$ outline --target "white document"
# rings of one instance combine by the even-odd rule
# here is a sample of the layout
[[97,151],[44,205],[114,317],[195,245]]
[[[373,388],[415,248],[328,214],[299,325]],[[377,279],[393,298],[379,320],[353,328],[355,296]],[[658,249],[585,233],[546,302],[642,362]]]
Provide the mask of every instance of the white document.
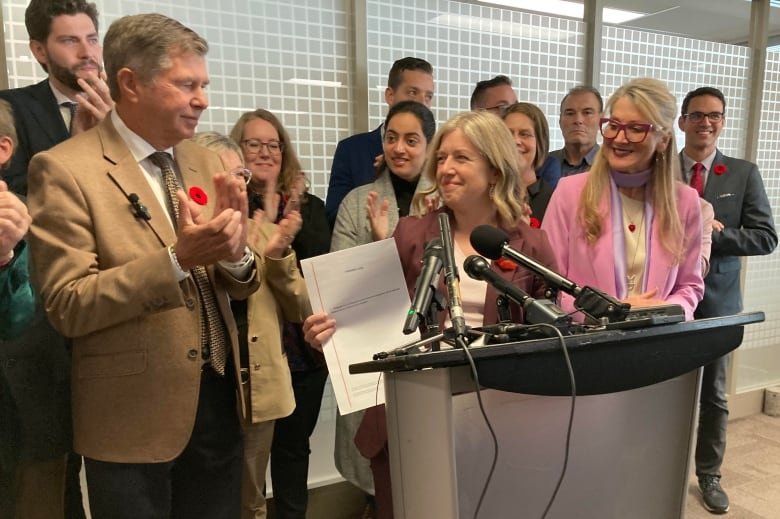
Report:
[[313,311],[326,311],[336,322],[336,331],[323,348],[340,414],[346,414],[384,403],[384,388],[378,373],[350,375],[349,364],[372,360],[373,353],[390,350],[419,339],[419,333],[404,335],[402,330],[410,305],[410,301],[394,238],[384,240],[302,260],[301,265]]

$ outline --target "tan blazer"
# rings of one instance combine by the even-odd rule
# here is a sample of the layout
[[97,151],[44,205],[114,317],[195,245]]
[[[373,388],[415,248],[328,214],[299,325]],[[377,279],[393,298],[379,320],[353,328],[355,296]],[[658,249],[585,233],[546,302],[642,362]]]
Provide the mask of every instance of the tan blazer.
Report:
[[249,297],[247,302],[249,369],[249,383],[244,386],[245,407],[244,415],[247,422],[256,423],[288,416],[296,408],[289,367],[282,343],[282,321],[301,322],[312,313],[304,281],[297,266],[297,259],[294,251],[280,259],[267,258],[262,255],[266,243],[273,233],[276,226],[266,223],[259,230],[259,240],[249,244],[263,263],[264,276],[261,287]]
[[[30,239],[33,278],[54,328],[73,339],[72,394],[75,451],[93,459],[122,463],[143,463],[169,461],[181,453],[190,438],[197,410],[201,365],[199,330],[200,306],[194,280],[176,281],[166,247],[176,241],[175,232],[135,160],[107,117],[100,125],[34,157],[29,168],[29,206],[35,222]],[[224,169],[217,155],[186,140],[173,148],[186,190],[197,185],[209,194],[203,215],[210,216],[216,199],[211,176]],[[254,270],[248,281],[240,282],[219,268],[207,268],[232,342],[234,359],[238,359],[236,328],[227,297],[245,298],[258,287],[258,273]],[[152,217],[148,222],[136,217],[126,195],[136,193]]]

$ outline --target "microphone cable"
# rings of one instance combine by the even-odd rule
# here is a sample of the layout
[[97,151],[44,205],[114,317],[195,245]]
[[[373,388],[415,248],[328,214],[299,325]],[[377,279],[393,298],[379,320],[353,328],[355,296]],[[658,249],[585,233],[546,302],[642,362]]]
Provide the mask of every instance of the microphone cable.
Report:
[[553,492],[540,519],[545,519],[551,508],[559,491],[567,471],[570,451],[571,435],[572,431],[576,400],[576,382],[570,358],[562,332],[556,327],[546,323],[531,325],[529,328],[540,327],[548,328],[554,331],[558,337],[562,349],[570,380],[571,390],[571,403],[566,435],[563,466],[555,487]]
[[497,463],[499,448],[497,437],[484,407],[481,395],[481,389],[477,369],[468,345],[462,337],[459,336],[455,338],[458,345],[464,352],[470,365],[475,384],[475,390],[479,409],[482,415],[484,421],[490,433],[493,445],[493,455],[491,465],[483,487],[477,503],[473,517],[477,519],[488,488],[494,474]]

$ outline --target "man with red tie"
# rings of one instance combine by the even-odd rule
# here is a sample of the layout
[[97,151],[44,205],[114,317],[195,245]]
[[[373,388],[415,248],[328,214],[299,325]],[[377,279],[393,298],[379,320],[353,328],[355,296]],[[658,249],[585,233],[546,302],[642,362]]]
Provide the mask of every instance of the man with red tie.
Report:
[[[688,93],[683,101],[678,126],[685,134],[685,146],[680,155],[684,179],[713,205],[715,217],[712,229],[712,246],[709,272],[705,278],[705,294],[695,313],[696,319],[736,314],[742,311],[742,296],[740,286],[741,256],[770,254],[775,248],[778,240],[769,203],[757,165],[747,161],[725,156],[717,148],[717,140],[725,124],[725,99],[722,91],[712,87],[702,87]],[[705,508],[716,514],[727,513],[730,501],[720,485],[720,469],[725,451],[728,410],[725,392],[728,357],[723,357],[704,367],[700,400],[700,415],[695,459],[697,476]]]

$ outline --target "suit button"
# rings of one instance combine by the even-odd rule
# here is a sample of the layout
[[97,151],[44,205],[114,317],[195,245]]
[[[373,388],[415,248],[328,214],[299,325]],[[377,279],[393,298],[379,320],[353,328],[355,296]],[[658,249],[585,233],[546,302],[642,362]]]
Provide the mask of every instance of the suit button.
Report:
[[198,355],[198,351],[195,349],[190,349],[187,354],[188,358],[192,360],[193,360],[197,359]]
[[259,363],[255,363],[253,366],[253,369],[256,371],[260,369],[261,365]]
[[194,298],[187,298],[185,301],[185,305],[189,310],[193,310],[195,308],[196,304]]
[[7,360],[6,365],[7,368],[13,368],[16,362],[16,360],[12,358]]
[[250,340],[252,341],[250,342],[256,342],[258,341],[258,337],[256,336],[252,336]]

